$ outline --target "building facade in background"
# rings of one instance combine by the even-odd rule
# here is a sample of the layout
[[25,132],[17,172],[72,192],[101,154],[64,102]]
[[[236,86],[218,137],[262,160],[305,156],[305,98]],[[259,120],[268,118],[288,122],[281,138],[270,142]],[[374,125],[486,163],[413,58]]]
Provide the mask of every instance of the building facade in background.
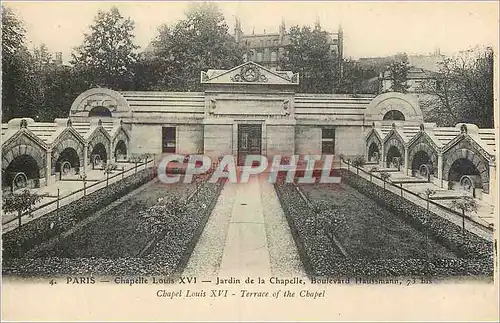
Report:
[[[277,70],[279,67],[279,60],[286,52],[287,48],[290,44],[290,38],[286,30],[285,22],[283,20],[277,31],[279,32],[256,34],[244,34],[241,27],[241,21],[236,18],[234,33],[234,37],[237,42],[246,52],[244,58],[245,61],[253,61],[271,70]],[[339,25],[338,32],[328,32],[328,40],[330,47],[331,53],[335,55],[340,63],[343,61],[343,29]],[[319,27],[319,21],[316,21],[316,27]]]

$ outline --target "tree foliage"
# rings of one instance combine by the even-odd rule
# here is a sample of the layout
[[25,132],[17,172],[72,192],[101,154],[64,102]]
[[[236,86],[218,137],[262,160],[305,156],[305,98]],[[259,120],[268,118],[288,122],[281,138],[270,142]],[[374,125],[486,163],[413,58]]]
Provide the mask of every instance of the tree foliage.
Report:
[[[215,3],[205,3],[192,3],[186,13],[186,18],[171,26],[164,25],[159,28],[158,34],[152,43],[152,51],[143,57],[139,63],[136,84],[144,90],[153,89],[164,89],[184,91],[194,91],[201,90],[199,76],[201,71],[215,68],[222,69],[228,69],[243,63],[243,53],[233,37],[229,34],[229,30],[223,15]],[[156,71],[152,80],[148,78],[149,71]]]
[[447,57],[440,65],[439,72],[436,80],[430,80],[423,83],[422,88],[427,95],[422,101],[422,107],[427,113],[427,121],[437,123],[441,126],[453,126],[460,122],[472,123],[485,128],[490,128],[494,127],[493,75],[494,61],[492,48],[484,48],[478,47],[461,53],[454,57]]
[[282,57],[280,57],[279,63],[281,70],[289,70],[300,73],[300,82],[298,91],[310,93],[333,93],[338,85],[339,73],[340,73],[338,55],[330,49],[328,32],[324,31],[318,26],[313,29],[307,26],[301,27],[294,26],[289,29],[290,44]]
[[380,84],[378,77],[379,73],[374,68],[366,67],[358,62],[348,59],[344,59],[342,65],[342,73],[339,85],[336,91],[337,93],[352,94],[356,94],[360,93],[367,94],[377,94],[379,91]]
[[129,18],[124,18],[116,7],[112,7],[110,11],[99,11],[93,23],[90,27],[90,33],[84,34],[84,43],[72,54],[73,58],[72,63],[75,69],[86,82],[88,86],[99,86],[106,87],[118,90],[124,90],[128,89],[132,86],[134,69],[137,58],[136,49],[139,47],[134,44],[134,22]]
[[37,114],[34,100],[36,96],[36,89],[32,75],[32,58],[25,44],[25,29],[22,21],[11,8],[2,6],[2,116],[5,121],[14,117],[26,116],[33,117]]

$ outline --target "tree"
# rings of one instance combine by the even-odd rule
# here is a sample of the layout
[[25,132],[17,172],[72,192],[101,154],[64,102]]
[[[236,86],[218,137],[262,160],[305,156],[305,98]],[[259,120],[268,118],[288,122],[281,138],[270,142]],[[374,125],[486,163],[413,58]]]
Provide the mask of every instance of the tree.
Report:
[[365,165],[365,161],[363,157],[364,156],[358,156],[353,160],[352,165],[356,168],[357,174],[358,176],[359,174],[359,168],[364,166]]
[[87,86],[100,86],[107,87],[118,90],[126,90],[131,87],[133,79],[134,65],[138,59],[135,50],[139,47],[134,44],[134,22],[129,18],[125,19],[115,6],[109,12],[99,11],[94,21],[94,24],[90,26],[90,33],[84,34],[84,43],[79,47],[77,47],[72,55],[72,63],[76,71],[85,81]]
[[307,26],[300,28],[297,26],[292,26],[289,31],[290,44],[282,57],[280,57],[279,63],[281,70],[291,70],[299,73],[300,77],[299,91],[310,93],[332,93],[338,85],[339,73],[340,75],[338,55],[330,50],[328,31],[323,31],[318,25],[313,29]]
[[386,186],[386,182],[390,177],[391,176],[389,172],[385,171],[381,171],[380,174],[380,176],[383,181],[383,187],[385,190]]
[[31,192],[29,190],[25,189],[21,194],[15,193],[4,195],[2,209],[4,213],[18,212],[17,213],[19,228],[22,224],[22,215],[27,212],[31,211],[34,207],[35,204],[39,202],[42,198],[42,196]]
[[368,67],[364,67],[356,61],[345,59],[342,64],[342,74],[339,85],[336,91],[338,93],[352,94],[365,93],[377,94],[379,89],[378,73],[375,69]]
[[106,186],[108,186],[109,179],[109,175],[115,170],[118,168],[117,164],[112,162],[110,162],[108,161],[103,169],[103,170],[106,175]]
[[447,57],[440,63],[440,67],[435,79],[430,79],[422,84],[422,91],[426,94],[421,103],[422,107],[428,116],[427,121],[437,123],[441,126],[452,126],[459,122],[473,123],[483,128],[492,128],[494,124],[493,77],[494,59],[492,47],[476,47],[452,57]]
[[32,57],[25,45],[25,30],[21,19],[17,17],[13,10],[7,6],[2,6],[2,119],[5,121],[15,117],[36,117],[36,88],[32,74],[32,70],[33,62]]
[[372,177],[373,173],[378,171],[379,170],[377,166],[373,166],[370,170],[370,181],[372,181]]
[[434,195],[435,195],[436,191],[428,188],[429,189],[426,189],[424,193],[426,197],[427,205],[427,210],[429,210],[429,205],[430,197]]
[[389,65],[388,70],[389,76],[391,81],[391,85],[390,90],[396,92],[407,93],[409,86],[407,83],[408,72],[410,68],[408,58],[406,54],[400,54],[394,62]]
[[[191,4],[186,12],[186,18],[171,26],[164,25],[159,28],[158,34],[151,44],[152,52],[141,59],[140,66],[141,70],[140,78],[136,83],[148,86],[157,82],[157,89],[191,91],[201,90],[199,79],[200,72],[211,68],[228,69],[243,63],[243,52],[234,39],[229,33],[229,29],[221,12],[215,3],[209,2]],[[157,69],[154,82],[149,81],[146,72],[153,67]]]
[[471,197],[467,196],[461,196],[461,197],[452,201],[451,206],[452,209],[458,210],[462,212],[462,233],[465,234],[465,221],[466,213],[475,212],[477,212],[478,208],[478,205],[475,199]]

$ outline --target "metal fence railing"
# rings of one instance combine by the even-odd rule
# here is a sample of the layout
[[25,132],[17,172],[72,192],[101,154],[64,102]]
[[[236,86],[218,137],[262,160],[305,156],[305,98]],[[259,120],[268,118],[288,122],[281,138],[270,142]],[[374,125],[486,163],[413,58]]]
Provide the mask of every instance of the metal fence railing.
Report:
[[[106,173],[106,177],[104,179],[96,181],[97,180],[88,180],[84,179],[78,180],[71,180],[76,181],[83,182],[84,187],[80,189],[73,191],[65,196],[60,196],[60,188],[57,189],[57,196],[47,196],[50,197],[54,197],[55,200],[47,202],[37,206],[29,211],[24,212],[21,216],[21,218],[35,212],[38,212],[47,207],[55,205],[57,211],[63,202],[72,197],[83,192],[83,196],[86,196],[88,190],[104,183],[107,184],[98,189],[93,191],[94,192],[98,191],[108,186],[110,181],[120,176],[122,180],[124,179],[126,174],[132,172],[136,173],[142,167],[147,168],[148,164],[153,163],[154,166],[154,159],[146,160],[142,162],[127,162],[130,164],[135,164],[134,166],[126,170],[124,167],[116,173],[111,176],[110,177],[110,173]],[[4,222],[2,220],[2,225],[4,226],[18,220],[17,214],[14,218]],[[87,185],[87,182],[92,182],[92,185]]]
[[[354,169],[358,170],[374,178],[384,182],[389,186],[400,190],[400,194],[403,198],[403,192],[413,196],[420,200],[446,212],[451,213],[460,217],[461,218],[463,217],[462,213],[445,206],[430,199],[424,198],[419,194],[409,190],[403,187],[403,183],[400,183],[400,185],[397,185],[391,182],[392,181],[385,180],[378,176],[373,173],[367,171],[362,168],[354,166],[348,161],[342,161],[346,164]],[[468,222],[472,224],[480,227],[489,231],[493,232],[493,227],[482,223],[478,222],[471,218],[466,216],[465,219]],[[348,170],[352,172],[352,170],[348,168]]]

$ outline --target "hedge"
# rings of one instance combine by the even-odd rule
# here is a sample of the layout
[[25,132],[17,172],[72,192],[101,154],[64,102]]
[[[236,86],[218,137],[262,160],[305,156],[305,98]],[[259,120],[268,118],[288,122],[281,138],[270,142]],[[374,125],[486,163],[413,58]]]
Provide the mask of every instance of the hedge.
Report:
[[[351,259],[344,257],[328,237],[328,228],[315,233],[315,215],[292,183],[284,183],[281,177],[274,185],[279,198],[306,271],[310,277],[350,277],[354,276],[369,277],[410,276],[418,275],[423,276],[450,276],[493,275],[492,244],[468,232],[464,239],[458,226],[433,214],[427,214],[427,210],[416,205],[371,183],[356,175],[341,171],[343,181],[392,210],[418,229],[428,229],[436,239],[456,253],[461,258],[455,259],[443,259],[439,258],[423,259]],[[427,226],[422,222],[418,222],[425,216],[431,216]]]
[[[83,197],[46,214],[2,235],[3,243],[3,258],[10,258],[21,257],[30,249],[66,231],[82,220],[90,216],[104,207],[134,190],[140,186],[153,179],[156,175],[156,170],[153,168],[148,168],[140,171],[119,181],[109,184],[109,186],[102,188]],[[56,225],[51,229],[51,224]]]

